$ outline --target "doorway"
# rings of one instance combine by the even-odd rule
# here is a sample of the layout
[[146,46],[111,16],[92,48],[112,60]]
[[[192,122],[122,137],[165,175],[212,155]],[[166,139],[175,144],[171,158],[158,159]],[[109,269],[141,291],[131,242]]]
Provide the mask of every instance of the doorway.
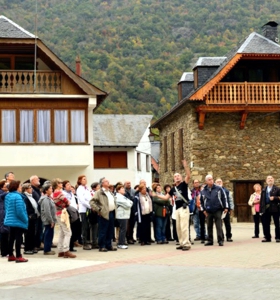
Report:
[[251,210],[251,206],[248,205],[248,201],[250,197],[250,196],[254,191],[253,187],[255,183],[259,183],[263,188],[264,182],[264,180],[233,180],[234,201],[235,207],[234,212],[236,219],[237,217],[237,222],[253,222]]

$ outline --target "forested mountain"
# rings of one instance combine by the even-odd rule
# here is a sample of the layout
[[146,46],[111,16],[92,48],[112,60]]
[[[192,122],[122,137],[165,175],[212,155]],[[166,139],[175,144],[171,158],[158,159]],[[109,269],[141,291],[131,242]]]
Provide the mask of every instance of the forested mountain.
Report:
[[[265,1],[261,0],[144,0],[37,0],[38,20],[38,35],[70,68],[75,69],[75,57],[79,53],[82,63],[83,77],[99,87],[109,92],[109,96],[98,110],[99,113],[132,113],[139,114],[152,113],[157,119],[177,102],[177,84],[183,72],[191,70],[194,63],[199,56],[223,56],[240,41],[254,31],[261,33],[261,26],[271,20],[278,21],[278,15],[280,11],[280,2],[276,0]],[[34,33],[35,24],[36,0],[0,0],[0,13],[17,23],[29,31]]]

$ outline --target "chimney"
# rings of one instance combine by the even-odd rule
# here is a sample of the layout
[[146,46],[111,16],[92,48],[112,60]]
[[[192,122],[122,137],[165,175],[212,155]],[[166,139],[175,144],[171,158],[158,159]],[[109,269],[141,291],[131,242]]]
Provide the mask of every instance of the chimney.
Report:
[[267,38],[277,43],[279,42],[278,34],[277,29],[278,23],[275,22],[275,21],[271,21],[262,26],[263,31],[263,35]]
[[80,76],[81,76],[82,72],[81,65],[81,61],[79,55],[76,57],[76,74]]

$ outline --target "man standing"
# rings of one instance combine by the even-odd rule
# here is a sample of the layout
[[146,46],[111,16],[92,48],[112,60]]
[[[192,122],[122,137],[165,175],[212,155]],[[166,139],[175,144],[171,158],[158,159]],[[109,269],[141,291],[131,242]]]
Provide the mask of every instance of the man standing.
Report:
[[188,185],[190,178],[190,170],[186,161],[187,160],[182,161],[186,176],[183,182],[181,174],[175,173],[173,177],[174,179],[175,187],[172,188],[169,193],[164,196],[157,195],[158,198],[168,200],[169,198],[174,196],[176,205],[176,228],[179,241],[179,246],[175,249],[185,251],[190,249],[191,245],[189,237],[189,220],[190,216],[188,204],[189,200],[189,192]]
[[277,243],[280,242],[279,223],[279,210],[278,206],[280,198],[280,189],[276,186],[274,184],[274,178],[271,176],[267,176],[266,183],[267,183],[267,187],[263,189],[261,195],[260,210],[260,214],[262,214],[262,219],[265,238],[262,242],[271,242],[270,225],[271,217],[273,217],[273,219],[275,227],[275,238]]
[[6,182],[9,183],[14,180],[15,180],[15,176],[13,172],[7,172],[5,175]]
[[231,211],[234,209],[234,205],[233,198],[229,190],[227,189],[223,186],[223,182],[221,178],[217,178],[215,182],[218,186],[222,187],[222,188],[226,195],[226,197],[228,204],[228,212],[223,220],[224,220],[224,222],[226,230],[226,236],[227,242],[233,242],[232,237],[231,229],[230,216]]
[[192,199],[196,200],[195,201],[195,210],[194,210],[192,218],[193,218],[193,222],[196,235],[196,237],[193,241],[197,241],[201,240],[201,232],[200,225],[199,210],[197,206],[197,200],[200,194],[200,184],[199,180],[195,179],[194,181],[193,179],[193,190],[192,188],[191,193]]
[[220,186],[214,184],[214,181],[212,175],[207,175],[205,178],[206,185],[201,192],[201,207],[206,217],[207,222],[208,242],[204,246],[213,246],[213,222],[215,221],[216,228],[218,241],[219,246],[223,246],[222,223],[221,216],[222,218],[222,212],[227,213],[228,211],[228,206],[224,192]]
[[[128,244],[134,244],[133,234],[135,223],[135,214],[132,206],[130,213],[130,217],[128,221],[127,232],[127,240]],[[135,191],[131,186],[131,182],[128,180],[124,182],[125,193],[125,197],[129,199],[134,203]]]
[[[40,213],[40,207],[39,203],[38,203],[41,196],[41,193],[39,188],[40,184],[40,181],[38,176],[36,175],[32,175],[29,180],[32,187],[32,196],[36,201],[38,204],[38,210]],[[37,218],[36,222],[35,239],[35,248],[38,250],[43,250],[43,247],[41,247],[41,243],[43,239],[43,226],[41,218]]]
[[109,187],[109,182],[105,177],[101,181],[101,189],[96,192],[93,197],[90,203],[91,208],[99,214],[98,221],[98,239],[99,251],[101,252],[114,251],[118,250],[112,246],[112,241],[114,233],[114,220],[115,200],[114,195],[110,192]]

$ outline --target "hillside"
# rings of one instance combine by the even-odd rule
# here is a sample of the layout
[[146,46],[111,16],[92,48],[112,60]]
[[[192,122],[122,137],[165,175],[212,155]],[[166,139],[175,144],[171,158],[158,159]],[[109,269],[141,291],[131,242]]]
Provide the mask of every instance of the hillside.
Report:
[[[75,69],[75,55],[80,54],[82,62],[83,77],[111,94],[99,109],[97,113],[115,113],[154,114],[157,119],[177,102],[177,83],[184,71],[190,71],[193,64],[199,56],[219,56],[224,55],[242,39],[249,35],[253,31],[261,33],[261,26],[271,20],[277,21],[277,15],[280,10],[280,2],[275,0],[266,1],[256,0],[175,0],[109,0],[105,1],[95,0],[38,0],[38,35],[70,68]],[[0,13],[11,19],[29,31],[34,33],[35,0],[0,0]]]

